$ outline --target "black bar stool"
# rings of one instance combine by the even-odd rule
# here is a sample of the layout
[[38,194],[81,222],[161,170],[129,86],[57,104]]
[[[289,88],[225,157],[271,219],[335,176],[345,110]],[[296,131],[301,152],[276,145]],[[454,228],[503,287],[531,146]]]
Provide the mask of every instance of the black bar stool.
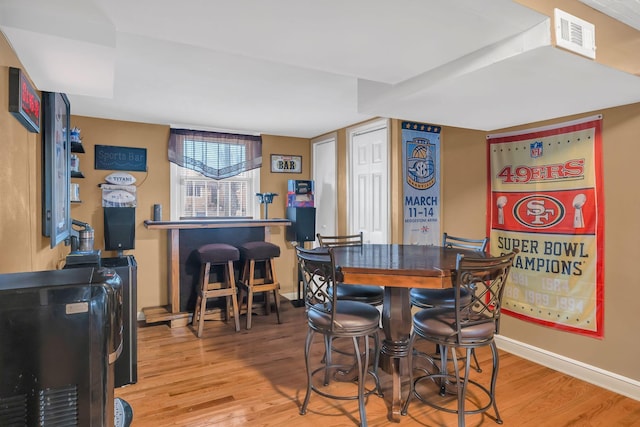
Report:
[[[239,310],[234,269],[233,262],[239,260],[239,250],[235,247],[227,244],[217,243],[203,245],[196,250],[201,264],[201,280],[192,324],[197,327],[197,336],[201,337],[203,330],[204,322],[207,311],[206,307],[208,299],[222,297],[226,297],[226,319],[229,320],[232,305],[236,331],[240,331],[239,314]],[[212,266],[218,266],[215,272],[216,282],[210,282]]]
[[[268,292],[272,291],[274,296],[277,322],[281,323],[279,310],[280,306],[279,295],[278,291],[280,286],[278,279],[277,281],[274,259],[280,256],[280,247],[272,243],[261,241],[256,241],[252,242],[248,242],[238,246],[240,253],[240,259],[243,266],[242,270],[240,284],[240,301],[243,302],[243,293],[247,293],[247,319],[246,328],[251,330],[251,322],[253,299],[254,293],[265,293],[265,310],[266,314],[270,314],[270,308]],[[263,267],[263,273],[260,277],[256,277],[256,264]]]

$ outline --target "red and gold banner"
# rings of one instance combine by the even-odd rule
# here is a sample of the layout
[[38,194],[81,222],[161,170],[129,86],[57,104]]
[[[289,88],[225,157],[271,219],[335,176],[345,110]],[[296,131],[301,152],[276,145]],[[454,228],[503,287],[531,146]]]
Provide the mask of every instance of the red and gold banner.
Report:
[[604,207],[602,190],[601,116],[596,116],[548,127],[488,136],[489,183],[488,200],[490,251],[494,255],[519,250],[505,290],[503,302],[503,313],[548,326],[599,338],[603,337],[604,223]]

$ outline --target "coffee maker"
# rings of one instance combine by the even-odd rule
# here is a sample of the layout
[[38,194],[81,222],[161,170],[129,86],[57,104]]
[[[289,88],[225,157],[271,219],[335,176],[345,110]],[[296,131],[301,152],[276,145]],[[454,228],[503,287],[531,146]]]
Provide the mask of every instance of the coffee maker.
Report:
[[[72,219],[72,225],[69,239],[71,247],[71,251],[66,260],[66,268],[73,267],[100,266],[100,262],[101,250],[94,250],[94,229],[87,223]],[[76,229],[72,226],[81,227],[81,229]]]

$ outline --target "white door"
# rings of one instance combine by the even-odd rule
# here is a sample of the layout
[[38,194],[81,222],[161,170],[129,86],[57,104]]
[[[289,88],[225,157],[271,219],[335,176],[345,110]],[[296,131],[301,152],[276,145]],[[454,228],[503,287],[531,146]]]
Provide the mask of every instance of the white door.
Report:
[[[325,235],[337,235],[337,198],[336,183],[337,179],[336,170],[337,165],[336,144],[336,137],[335,134],[327,138],[312,140],[313,162],[314,198],[316,210],[316,232]],[[314,245],[317,245],[317,240]]]
[[388,120],[379,120],[348,130],[349,146],[349,188],[348,201],[349,210],[348,214],[349,234],[364,232],[364,243],[389,243],[389,206],[388,151]]

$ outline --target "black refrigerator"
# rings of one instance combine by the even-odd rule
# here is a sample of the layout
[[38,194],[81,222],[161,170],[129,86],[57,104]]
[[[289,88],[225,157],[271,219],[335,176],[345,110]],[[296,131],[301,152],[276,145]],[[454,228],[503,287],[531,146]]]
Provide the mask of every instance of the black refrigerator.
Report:
[[101,258],[101,266],[114,270],[120,277],[122,282],[123,302],[123,346],[121,355],[115,363],[114,372],[114,381],[115,387],[120,387],[137,382],[137,263],[133,255],[129,255],[109,258]]
[[112,270],[101,268],[78,268],[62,270],[5,274],[0,274],[0,426],[78,426],[97,427],[114,425],[114,364],[122,349],[122,285],[120,277]]
[[123,300],[123,345],[122,352],[115,364],[114,371],[114,381],[115,387],[120,387],[137,382],[137,263],[133,255],[100,258],[92,255],[72,254],[68,258],[64,269],[79,268],[89,266],[109,268],[121,277]]

